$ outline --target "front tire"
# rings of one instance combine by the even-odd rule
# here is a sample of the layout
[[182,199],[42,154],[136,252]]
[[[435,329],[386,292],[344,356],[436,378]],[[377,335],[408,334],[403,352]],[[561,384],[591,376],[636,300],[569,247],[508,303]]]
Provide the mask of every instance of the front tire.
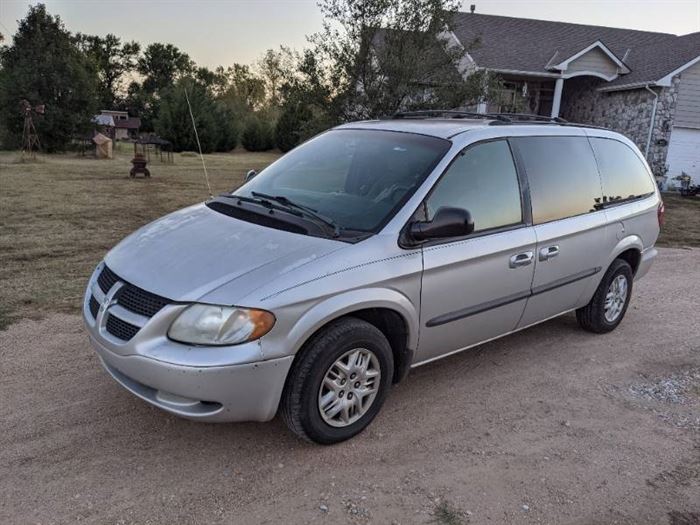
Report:
[[592,299],[585,307],[576,310],[576,316],[579,324],[583,329],[595,333],[608,333],[615,329],[623,319],[628,306],[632,291],[633,273],[630,265],[622,259],[615,259],[605,274]]
[[390,388],[394,365],[391,347],[382,332],[372,325],[359,319],[348,317],[335,321],[315,335],[302,349],[289,374],[281,402],[281,415],[288,427],[301,438],[321,444],[332,444],[346,440],[361,432],[369,425],[381,408]]

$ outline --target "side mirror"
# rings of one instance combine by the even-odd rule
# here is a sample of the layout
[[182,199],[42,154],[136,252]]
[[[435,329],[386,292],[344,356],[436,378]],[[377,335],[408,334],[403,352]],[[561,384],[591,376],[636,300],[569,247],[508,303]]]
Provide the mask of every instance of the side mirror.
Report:
[[414,240],[419,241],[441,238],[460,237],[468,235],[474,231],[474,222],[470,212],[462,208],[450,207],[442,207],[437,210],[432,221],[417,221],[410,224],[409,229],[410,235]]
[[248,182],[252,179],[257,175],[257,172],[255,170],[251,169],[246,174],[244,180],[244,182]]

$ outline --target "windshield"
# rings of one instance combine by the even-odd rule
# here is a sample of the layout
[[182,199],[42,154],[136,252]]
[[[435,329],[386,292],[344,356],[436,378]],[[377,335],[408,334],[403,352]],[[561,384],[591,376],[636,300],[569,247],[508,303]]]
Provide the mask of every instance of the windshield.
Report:
[[377,232],[410,197],[450,147],[450,142],[443,139],[415,134],[375,130],[340,129],[324,133],[293,150],[264,170],[233,194],[248,197],[259,195],[282,197],[295,204],[309,208],[341,229],[364,232]]

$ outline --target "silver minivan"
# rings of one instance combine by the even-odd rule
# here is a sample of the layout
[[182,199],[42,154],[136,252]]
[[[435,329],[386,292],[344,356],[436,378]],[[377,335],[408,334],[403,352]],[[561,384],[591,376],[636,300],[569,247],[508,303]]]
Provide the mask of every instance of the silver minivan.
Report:
[[410,369],[574,310],[583,329],[600,334],[616,329],[628,308],[633,282],[646,274],[657,252],[655,247],[664,208],[646,161],[631,141],[611,131],[548,120],[520,120],[515,116],[417,112],[400,114],[390,119],[346,124],[321,134],[288,153],[238,189],[165,216],[128,236],[106,255],[88,282],[83,311],[89,336],[107,372],[125,388],[142,399],[173,414],[200,421],[268,421],[279,411],[291,430],[303,438],[325,445],[345,440],[363,430],[379,412],[392,384],[403,380]]

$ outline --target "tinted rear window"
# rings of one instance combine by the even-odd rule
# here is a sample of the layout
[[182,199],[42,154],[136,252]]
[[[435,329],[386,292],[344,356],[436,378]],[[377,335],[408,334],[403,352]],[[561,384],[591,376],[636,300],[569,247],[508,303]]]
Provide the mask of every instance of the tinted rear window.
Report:
[[533,222],[538,224],[595,211],[602,198],[600,179],[592,149],[586,137],[567,137],[551,136],[549,137],[520,137],[512,139],[517,145],[524,163],[530,187],[531,195]]
[[603,202],[612,202],[625,199],[632,199],[648,195],[654,192],[654,185],[646,168],[640,159],[630,147],[614,139],[592,138],[590,140],[597,159],[602,181],[603,195]]

